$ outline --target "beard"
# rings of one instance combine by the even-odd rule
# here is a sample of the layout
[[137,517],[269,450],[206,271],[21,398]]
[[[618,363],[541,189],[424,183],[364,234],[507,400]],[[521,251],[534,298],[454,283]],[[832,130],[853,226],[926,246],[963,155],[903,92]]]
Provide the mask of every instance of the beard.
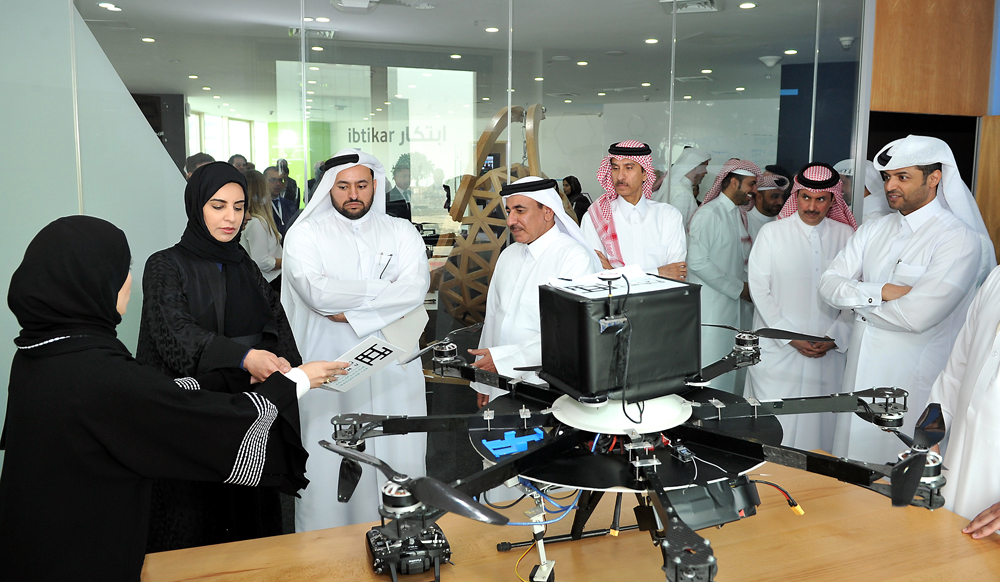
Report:
[[367,203],[363,200],[351,201],[352,202],[357,202],[361,203],[362,207],[356,210],[349,210],[345,208],[345,205],[338,205],[334,199],[333,204],[334,208],[343,216],[351,220],[357,220],[365,216],[370,210],[372,205],[372,201]]

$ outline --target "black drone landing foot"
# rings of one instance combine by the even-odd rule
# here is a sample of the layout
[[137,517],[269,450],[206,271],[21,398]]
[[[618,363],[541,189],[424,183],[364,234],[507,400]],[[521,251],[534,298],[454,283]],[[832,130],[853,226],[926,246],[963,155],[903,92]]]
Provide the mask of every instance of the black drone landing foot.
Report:
[[[595,530],[585,531],[575,534],[565,534],[545,537],[541,540],[546,544],[549,544],[582,539],[605,536],[612,532],[609,528]],[[533,544],[535,540],[531,540],[516,542],[502,542],[497,544],[497,552],[503,552],[509,551],[512,549],[529,546]],[[638,525],[628,525],[617,528],[619,532],[638,529]]]
[[555,574],[554,570],[550,571],[549,575],[545,581],[536,580],[535,576],[537,572],[540,567],[539,565],[535,565],[527,579],[533,582],[555,582]]

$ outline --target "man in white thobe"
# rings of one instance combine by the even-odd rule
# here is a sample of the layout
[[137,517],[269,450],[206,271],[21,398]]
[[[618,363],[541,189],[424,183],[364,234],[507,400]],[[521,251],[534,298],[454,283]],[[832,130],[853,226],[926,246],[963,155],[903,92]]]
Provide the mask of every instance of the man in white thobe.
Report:
[[699,187],[707,173],[707,166],[711,159],[709,152],[691,147],[684,149],[669,171],[669,188],[661,187],[653,195],[653,199],[658,202],[667,203],[674,207],[682,214],[684,227],[688,228],[691,218],[698,207],[698,203],[694,190]]
[[757,187],[757,193],[754,197],[754,206],[747,214],[748,230],[752,243],[756,240],[758,234],[764,225],[775,220],[782,209],[788,197],[786,193],[789,184],[787,179],[780,175],[764,173],[758,182]]
[[972,521],[964,531],[976,538],[986,537],[1000,529],[1000,465],[997,461],[997,453],[1000,449],[1000,331],[1000,269],[994,269],[975,297],[946,366],[932,386],[929,401],[940,403],[946,425],[948,438],[944,454],[944,475],[948,481],[942,491],[946,508]]
[[598,253],[605,270],[628,265],[639,265],[645,272],[684,281],[687,273],[685,225],[681,213],[671,205],[652,200],[651,184],[655,181],[649,145],[630,140],[614,144],[609,149],[609,155],[602,160],[597,176],[605,192],[589,209],[580,225],[587,243]]
[[[326,172],[304,212],[285,236],[282,302],[301,353],[312,359],[336,359],[370,335],[386,340],[383,329],[423,305],[429,282],[429,270],[423,240],[408,221],[385,215],[384,168],[375,157],[353,149],[342,150],[325,164]],[[303,445],[308,450],[307,475],[311,483],[296,502],[296,531],[300,532],[376,520],[380,500],[379,487],[385,477],[366,467],[350,503],[337,502],[340,457],[318,446],[318,440],[331,440],[333,415],[354,412],[394,415],[426,415],[424,378],[419,361],[403,367],[396,361],[345,393],[314,389],[300,400]],[[426,434],[415,434],[368,439],[366,452],[384,460],[396,470],[414,476],[425,475]],[[415,337],[400,346],[408,352],[417,346]]]
[[[751,196],[756,192],[756,184],[761,175],[759,167],[751,162],[730,159],[721,169],[703,204],[695,213],[691,221],[688,243],[688,256],[689,282],[701,285],[701,320],[703,324],[710,323],[741,328],[741,303],[749,303],[751,299],[746,281],[746,266],[750,249],[750,239],[747,229],[746,214],[752,206]],[[702,325],[701,365],[703,369],[733,351],[735,334],[731,331]],[[731,392],[736,392],[736,372],[729,372],[710,381],[711,387]]]
[[[749,285],[755,308],[754,329],[767,327],[834,339],[836,343],[760,338],[761,362],[749,368],[745,394],[762,400],[826,395],[840,391],[845,366],[852,319],[850,310],[839,310],[823,302],[818,293],[819,277],[855,232],[856,224],[840,192],[841,184],[838,174],[826,164],[809,164],[795,178],[790,197],[775,222],[765,225],[753,242],[748,265]],[[831,450],[836,416],[830,413],[777,416],[785,433],[781,444],[805,450]]]
[[[842,390],[848,392],[888,385],[909,391],[908,410],[902,431],[911,435],[917,418],[927,403],[931,385],[943,368],[976,290],[985,246],[973,226],[984,224],[973,199],[958,175],[953,156],[945,143],[930,137],[911,136],[887,144],[876,157],[876,166],[887,178],[885,189],[888,206],[896,212],[862,225],[820,279],[820,293],[825,302],[839,309],[854,309],[855,317]],[[878,464],[894,461],[902,448],[899,439],[852,414],[838,417],[833,454]]]
[[[486,316],[478,349],[468,351],[478,358],[473,366],[508,377],[538,383],[542,382],[535,373],[513,370],[518,367],[537,366],[541,364],[541,328],[539,310],[539,286],[548,283],[550,278],[571,278],[597,272],[598,264],[595,252],[588,247],[578,226],[565,212],[554,181],[535,177],[524,177],[501,189],[507,215],[507,223],[515,242],[502,251],[495,267],[488,291]],[[492,387],[473,382],[472,386],[479,394],[480,407],[505,392]]]

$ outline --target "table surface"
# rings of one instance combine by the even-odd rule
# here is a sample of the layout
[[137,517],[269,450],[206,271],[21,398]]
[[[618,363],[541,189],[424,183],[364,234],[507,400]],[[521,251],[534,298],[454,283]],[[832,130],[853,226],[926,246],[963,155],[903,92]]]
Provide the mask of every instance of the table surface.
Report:
[[[756,516],[698,533],[711,541],[720,566],[716,581],[834,581],[855,580],[904,581],[1000,580],[1000,535],[977,541],[959,532],[968,521],[943,509],[932,511],[915,507],[893,508],[887,497],[825,477],[766,463],[754,473],[785,487],[806,512],[803,516],[794,515],[779,492],[768,486],[758,485],[762,502]],[[374,574],[368,560],[364,535],[372,523],[235,543],[147,555],[141,579],[145,582],[208,580],[213,582],[262,581],[388,581],[389,577]],[[652,545],[648,533],[628,530],[617,537],[608,536],[546,545],[548,557],[555,560],[557,579],[579,581],[663,581],[661,552]],[[454,564],[442,566],[442,581],[516,581],[514,566],[524,549],[501,553],[496,550],[497,542],[525,540],[530,528],[490,526],[446,514],[439,522],[451,544]],[[588,529],[608,528],[615,498],[606,495],[588,524]],[[621,525],[634,523],[635,496],[625,495]],[[534,549],[522,561],[519,572],[525,579],[538,558]],[[530,503],[526,501],[504,512],[519,522]],[[568,532],[572,516],[549,527],[549,535]],[[427,582],[433,573],[400,577],[403,581]]]

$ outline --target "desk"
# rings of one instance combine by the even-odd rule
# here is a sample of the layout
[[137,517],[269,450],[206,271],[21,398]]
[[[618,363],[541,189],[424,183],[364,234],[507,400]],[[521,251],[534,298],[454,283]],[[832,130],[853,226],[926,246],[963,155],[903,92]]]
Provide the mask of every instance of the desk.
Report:
[[[881,582],[982,581],[1000,579],[1000,535],[977,541],[959,532],[968,521],[943,509],[932,511],[913,507],[893,508],[887,498],[873,492],[794,469],[767,464],[758,471],[787,489],[806,512],[803,516],[794,515],[779,492],[768,486],[759,485],[762,502],[755,517],[698,532],[712,543],[719,565],[718,582],[744,581],[828,581],[877,580]],[[374,575],[368,562],[363,534],[371,525],[358,525],[293,535],[147,555],[142,573],[143,582],[193,581],[234,582],[388,581],[390,577]],[[616,537],[607,536],[546,546],[549,557],[556,560],[557,581],[663,581],[661,554],[645,532],[627,531]],[[439,521],[452,546],[454,566],[442,566],[442,582],[515,582],[514,565],[524,549],[497,553],[496,542],[527,540],[530,528],[490,526],[449,515]],[[608,527],[614,498],[606,496],[588,524],[590,530]],[[633,523],[634,496],[625,496],[621,524]],[[526,578],[538,556],[533,550],[522,562],[519,573]],[[549,527],[549,535],[567,532],[573,516]],[[504,512],[520,521],[527,502]],[[427,582],[433,574],[400,577],[402,581]]]

